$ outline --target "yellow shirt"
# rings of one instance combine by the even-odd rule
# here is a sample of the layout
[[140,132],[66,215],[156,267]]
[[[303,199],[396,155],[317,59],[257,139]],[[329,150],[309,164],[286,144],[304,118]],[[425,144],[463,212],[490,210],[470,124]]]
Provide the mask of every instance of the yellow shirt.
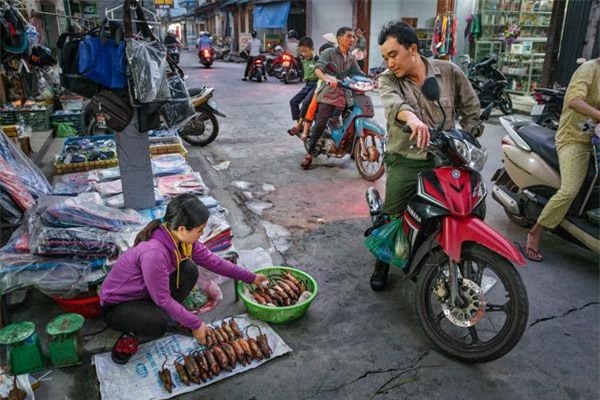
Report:
[[591,143],[591,135],[581,133],[581,128],[580,124],[585,123],[590,117],[580,114],[570,107],[569,104],[574,98],[581,98],[588,104],[596,109],[600,109],[600,64],[594,59],[582,64],[574,73],[568,86],[565,96],[563,108],[560,119],[559,126],[556,136],[556,145],[557,149],[567,144],[576,142],[581,143]]

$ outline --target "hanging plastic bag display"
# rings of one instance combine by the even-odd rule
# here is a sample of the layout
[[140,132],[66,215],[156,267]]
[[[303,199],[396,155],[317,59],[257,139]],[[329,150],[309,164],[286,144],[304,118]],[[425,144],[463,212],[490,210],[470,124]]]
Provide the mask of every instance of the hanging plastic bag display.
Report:
[[195,115],[195,111],[185,83],[179,74],[174,74],[168,77],[168,86],[170,91],[171,99],[161,107],[160,112],[167,126],[173,129],[179,129],[184,125]]
[[402,268],[406,266],[410,254],[410,246],[404,234],[402,227],[402,221],[400,218],[373,230],[369,236],[365,239],[365,245],[370,252],[380,261]]
[[132,81],[132,85],[135,99],[141,103],[150,103],[156,101],[170,100],[171,96],[166,76],[168,65],[166,58],[166,47],[161,43],[157,41],[151,41],[127,39],[127,57],[129,69],[129,74]]

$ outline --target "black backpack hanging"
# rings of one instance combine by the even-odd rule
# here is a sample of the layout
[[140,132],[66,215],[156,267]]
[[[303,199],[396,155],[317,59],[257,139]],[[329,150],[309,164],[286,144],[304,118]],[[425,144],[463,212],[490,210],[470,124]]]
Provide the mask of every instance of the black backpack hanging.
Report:
[[118,41],[122,40],[123,35],[120,25],[113,21],[109,21],[105,19],[100,27],[96,27],[85,33],[65,33],[61,34],[56,45],[60,51],[60,66],[62,71],[60,77],[62,86],[72,92],[87,98],[93,98],[99,91],[107,89],[101,85],[84,77],[79,73],[78,64],[78,59],[79,45],[86,35],[99,36],[102,38],[113,38]]

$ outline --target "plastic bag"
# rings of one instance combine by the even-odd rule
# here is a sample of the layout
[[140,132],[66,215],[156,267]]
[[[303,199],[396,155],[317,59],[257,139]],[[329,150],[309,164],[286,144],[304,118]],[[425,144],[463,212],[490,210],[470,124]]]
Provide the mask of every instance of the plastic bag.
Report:
[[391,222],[373,230],[369,236],[365,240],[365,246],[378,260],[401,268],[405,267],[408,261],[410,248],[408,241],[405,236],[402,227],[402,219],[396,219]]
[[[114,208],[119,208],[121,209],[125,207],[124,202],[124,197],[122,193],[114,196],[105,198],[104,201],[106,206]],[[169,197],[162,194],[155,188],[154,191],[156,205],[159,206],[163,204],[168,203]]]
[[171,93],[167,81],[167,69],[168,65],[166,57],[166,47],[161,43],[157,41],[148,42],[150,41],[141,40],[127,39],[126,46],[126,51],[130,75],[135,99],[141,103],[150,103],[156,101],[171,100]]
[[180,194],[185,193],[192,193],[201,195],[206,194],[208,190],[198,173],[190,173],[181,175],[167,176],[158,178],[158,188],[161,193],[170,197],[175,197]]
[[9,195],[12,200],[21,210],[25,211],[31,208],[36,202],[21,180],[20,176],[0,157],[0,188]]
[[67,123],[62,122],[57,124],[56,131],[56,137],[61,138],[65,138],[70,137],[77,136],[77,131],[71,125]]
[[36,199],[44,196],[50,194],[52,190],[51,186],[46,178],[43,174],[30,158],[26,156],[6,134],[0,128],[0,160],[4,160],[11,168],[14,172],[18,173],[19,179],[31,195]]
[[87,276],[104,265],[105,260],[82,260],[39,257],[31,254],[15,253],[2,250],[0,254],[0,291],[5,294],[11,291],[33,286],[45,294],[67,298],[73,297],[80,293],[88,291]]
[[188,164],[185,158],[180,154],[168,154],[154,157],[151,160],[153,175],[158,177],[174,175],[188,174],[192,172],[191,168]]
[[199,309],[206,304],[209,300],[208,295],[201,289],[197,286],[194,286],[191,291],[182,303],[186,309],[190,311],[194,311]]
[[114,231],[121,230],[128,227],[138,225],[144,225],[149,221],[133,210],[119,210],[105,206],[101,197],[96,193],[81,194],[76,197],[47,197],[41,200],[35,210],[30,219],[30,223],[35,222],[35,216],[39,215],[47,226],[63,228],[78,227],[88,227]]

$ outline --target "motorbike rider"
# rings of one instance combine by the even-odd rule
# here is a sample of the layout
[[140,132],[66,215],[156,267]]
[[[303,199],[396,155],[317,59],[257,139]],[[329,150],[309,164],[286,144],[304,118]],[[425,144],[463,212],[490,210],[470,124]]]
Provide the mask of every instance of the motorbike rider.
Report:
[[318,79],[314,71],[318,58],[314,53],[314,45],[313,40],[309,37],[303,37],[299,43],[298,50],[302,57],[302,61],[303,65],[305,86],[290,100],[292,119],[297,122],[294,127],[288,130],[288,134],[292,136],[297,135],[301,132],[303,120],[313,96],[316,88]]
[[298,55],[298,49],[299,45],[298,34],[295,30],[290,30],[288,33],[286,42],[285,43],[285,51],[291,54],[295,57]]
[[[316,155],[316,145],[326,128],[328,120],[336,113],[341,113],[347,103],[346,94],[344,90],[336,86],[339,79],[363,74],[355,59],[349,52],[354,44],[355,39],[353,29],[349,27],[342,27],[337,30],[336,36],[338,44],[336,47],[325,50],[321,55],[315,67],[315,73],[318,78],[324,81],[328,85],[325,85],[315,93],[317,98],[318,106],[315,125],[311,134],[308,154],[300,165],[304,169],[308,169],[312,162],[312,158]],[[327,71],[327,64],[334,63],[336,71],[335,76],[331,75],[332,71]]]
[[[243,81],[248,81],[248,74],[251,66],[255,58],[261,54],[262,47],[262,43],[257,37],[257,32],[253,30],[251,33],[252,39],[246,44],[245,49],[248,53],[248,57],[247,64],[245,69]],[[263,77],[264,80],[267,80],[266,74],[264,74]]]
[[197,42],[197,48],[201,51],[207,49],[211,50],[212,48],[212,40],[209,33],[207,32],[202,32]]
[[560,169],[561,185],[558,191],[550,199],[545,206],[533,228],[528,232],[526,245],[519,244],[525,257],[532,261],[539,262],[543,260],[539,247],[540,238],[544,229],[554,229],[561,223],[582,186],[587,173],[592,147],[592,134],[583,134],[581,126],[590,118],[597,124],[600,120],[600,58],[589,61],[580,66],[573,75],[567,89],[556,135],[556,148]]
[[163,43],[167,46],[171,45],[175,45],[179,46],[181,44],[176,36],[176,33],[174,29],[168,29],[167,34],[164,39]]
[[[418,173],[434,168],[434,159],[426,150],[430,140],[429,126],[438,126],[443,117],[438,105],[427,100],[421,93],[421,86],[427,77],[433,75],[437,77],[441,90],[440,102],[446,114],[444,129],[454,128],[455,124],[454,110],[458,110],[462,118],[461,123],[463,130],[471,132],[477,137],[481,135],[483,128],[473,129],[479,121],[480,103],[469,81],[461,69],[455,63],[434,59],[427,59],[419,54],[418,39],[415,31],[410,25],[396,20],[385,25],[379,35],[378,42],[382,56],[388,68],[379,78],[381,100],[384,106],[387,125],[388,139],[384,161],[387,174],[385,199],[383,213],[399,217],[404,211],[409,200],[416,193]],[[388,281],[389,265],[377,260],[370,282],[371,288],[376,291],[384,289]],[[405,134],[402,129],[406,123],[412,130],[412,134]],[[412,147],[410,142],[416,139],[416,148]]]
[[365,60],[366,56],[366,40],[363,29],[359,27],[355,29],[356,41],[356,45],[352,51],[352,52],[356,59],[361,69],[364,71]]

